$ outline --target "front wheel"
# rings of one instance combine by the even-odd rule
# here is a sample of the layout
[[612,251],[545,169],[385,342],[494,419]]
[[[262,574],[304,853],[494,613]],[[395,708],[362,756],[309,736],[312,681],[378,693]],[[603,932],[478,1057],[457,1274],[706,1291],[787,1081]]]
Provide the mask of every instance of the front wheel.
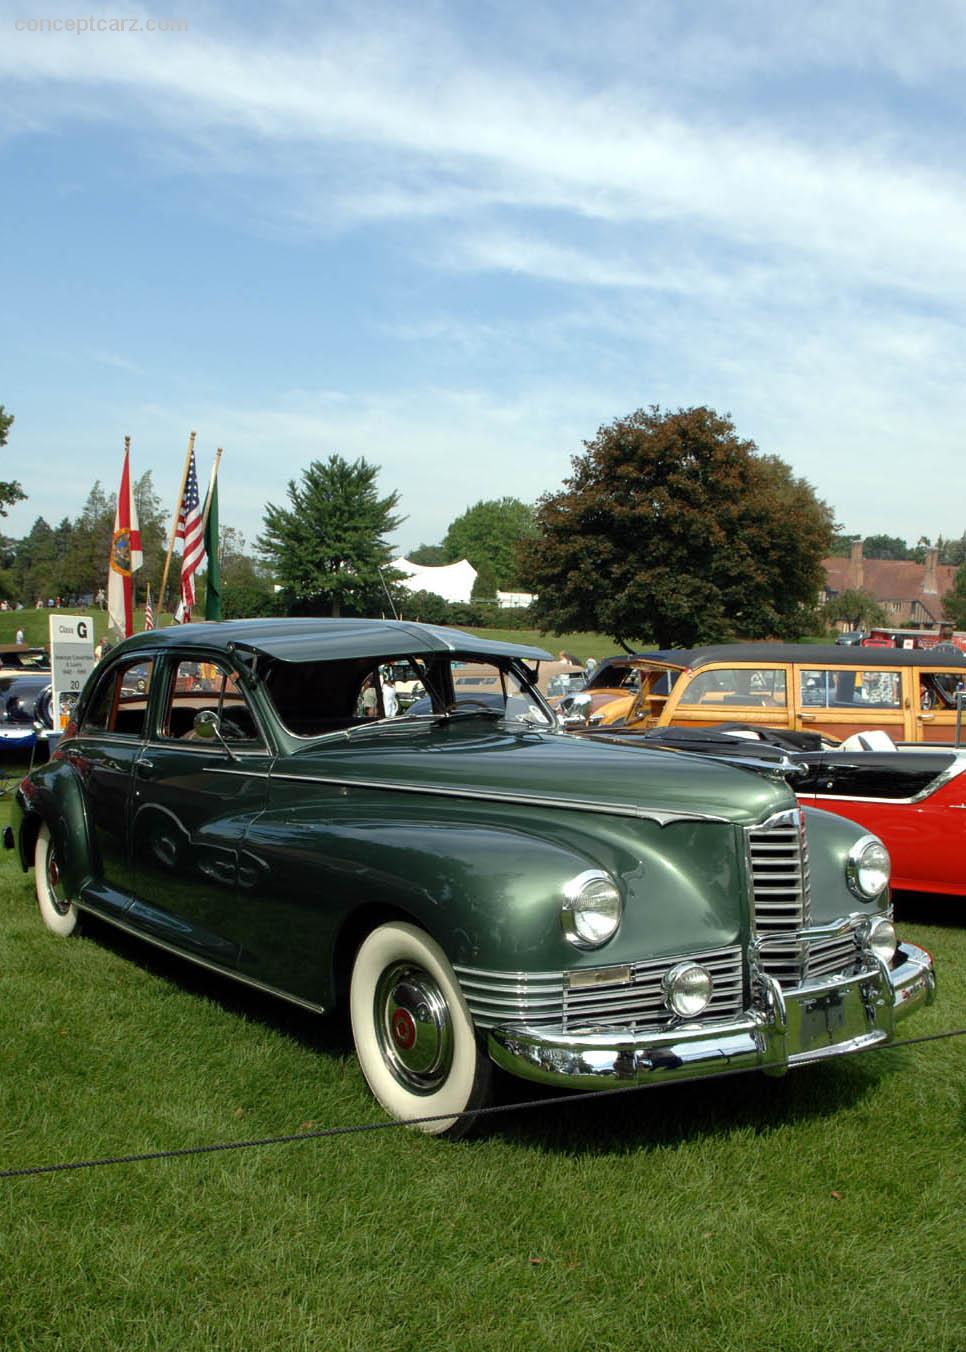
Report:
[[[491,1094],[492,1064],[480,1047],[472,1021],[451,966],[441,948],[424,931],[409,923],[393,922],[378,927],[363,941],[354,962],[350,990],[350,1011],[353,1036],[361,1069],[375,1097],[391,1116],[402,1119],[457,1113],[484,1106]],[[471,1129],[474,1120],[440,1115],[437,1120],[420,1124],[421,1131],[457,1138]]]
[[67,897],[63,884],[54,844],[47,823],[40,826],[35,849],[34,863],[36,895],[41,916],[47,928],[61,937],[68,937],[78,929],[79,914],[76,905]]

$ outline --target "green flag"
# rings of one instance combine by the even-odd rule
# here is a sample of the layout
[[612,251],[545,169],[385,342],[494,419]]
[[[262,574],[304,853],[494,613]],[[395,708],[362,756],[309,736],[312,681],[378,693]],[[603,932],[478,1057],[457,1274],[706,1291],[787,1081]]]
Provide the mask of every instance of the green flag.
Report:
[[218,550],[219,535],[217,477],[210,486],[204,542],[208,561],[205,612],[206,620],[220,621],[222,617],[221,604],[221,583]]

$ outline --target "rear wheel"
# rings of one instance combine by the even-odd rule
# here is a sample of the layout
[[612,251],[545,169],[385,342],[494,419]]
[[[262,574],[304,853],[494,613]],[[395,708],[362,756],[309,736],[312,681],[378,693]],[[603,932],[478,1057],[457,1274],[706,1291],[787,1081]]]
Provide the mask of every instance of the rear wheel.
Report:
[[363,942],[355,959],[350,986],[350,1013],[354,1040],[361,1069],[375,1097],[392,1116],[402,1119],[441,1115],[437,1120],[419,1125],[424,1132],[456,1138],[470,1130],[474,1122],[448,1116],[484,1106],[491,1094],[492,1064],[479,1044],[473,1023],[450,963],[440,947],[426,933],[409,923],[393,922],[378,927]]
[[40,827],[35,849],[34,864],[36,893],[41,916],[47,928],[61,937],[68,937],[78,929],[79,914],[76,906],[66,895],[53,842],[48,825],[44,824]]

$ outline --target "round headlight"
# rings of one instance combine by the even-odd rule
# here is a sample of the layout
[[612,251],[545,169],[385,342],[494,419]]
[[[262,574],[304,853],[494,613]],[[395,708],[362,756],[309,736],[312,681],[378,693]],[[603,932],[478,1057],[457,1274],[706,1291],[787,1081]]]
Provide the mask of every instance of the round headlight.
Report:
[[591,870],[576,876],[564,888],[564,902],[561,913],[561,921],[566,937],[577,946],[589,948],[598,947],[611,939],[618,929],[622,914],[622,901],[621,894],[611,878],[602,872]]
[[871,899],[880,895],[888,885],[891,877],[891,861],[885,846],[875,836],[867,835],[859,839],[850,849],[846,864],[846,874],[849,887],[861,899]]
[[712,977],[706,968],[694,962],[684,962],[675,966],[666,974],[663,984],[666,1001],[674,1013],[684,1018],[692,1018],[701,1013],[710,1002],[713,985]]
[[894,926],[891,921],[885,918],[878,918],[871,923],[868,936],[868,945],[874,955],[886,964],[891,963],[897,948],[897,938]]

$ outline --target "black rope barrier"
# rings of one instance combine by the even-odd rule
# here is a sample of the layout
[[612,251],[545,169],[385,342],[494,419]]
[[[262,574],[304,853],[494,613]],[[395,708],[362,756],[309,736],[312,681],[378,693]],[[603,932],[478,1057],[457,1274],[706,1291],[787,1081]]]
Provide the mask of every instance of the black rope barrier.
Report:
[[[368,1133],[422,1125],[452,1119],[474,1120],[528,1110],[591,1101],[661,1088],[690,1081],[658,1081],[652,1085],[630,1085],[588,1092],[574,1091],[561,1095],[452,1113],[444,1113],[408,1119],[391,1119],[383,1121],[317,1129],[283,1135],[97,1158],[86,1160],[0,1170],[0,1179],[75,1171],[106,1166],[178,1158]],[[864,1051],[892,1050],[963,1036],[966,1032],[966,1027],[939,1033],[873,1045]],[[725,1070],[701,1077],[703,1083],[750,1073],[746,1068]]]

